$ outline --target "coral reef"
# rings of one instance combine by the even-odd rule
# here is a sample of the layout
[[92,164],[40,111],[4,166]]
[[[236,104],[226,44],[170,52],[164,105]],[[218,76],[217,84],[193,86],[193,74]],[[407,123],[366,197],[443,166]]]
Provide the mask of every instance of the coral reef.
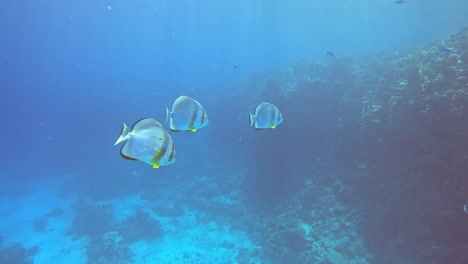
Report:
[[[259,98],[277,103],[284,112],[288,123],[273,132],[249,134],[251,141],[245,146],[245,157],[235,157],[237,167],[242,167],[242,173],[223,177],[212,174],[194,179],[193,173],[177,173],[177,181],[139,182],[121,178],[119,188],[102,191],[100,187],[108,183],[108,178],[91,177],[94,182],[81,181],[80,190],[94,200],[122,197],[137,190],[142,192],[141,198],[150,204],[148,211],[138,211],[119,223],[114,223],[110,206],[79,202],[70,230],[71,234],[90,238],[87,250],[88,263],[129,263],[133,257],[128,248],[130,243],[143,240],[147,243],[166,234],[157,219],[176,227],[183,215],[191,210],[208,213],[196,215],[196,224],[207,225],[213,221],[247,232],[261,249],[242,247],[231,242],[222,243],[219,248],[232,251],[239,246],[236,257],[238,263],[289,263],[293,264],[316,263],[468,263],[468,231],[462,205],[468,201],[467,191],[468,157],[466,150],[468,91],[468,27],[444,40],[405,51],[380,53],[356,58],[343,57],[315,62],[305,60],[281,72],[257,74],[250,81],[245,98]],[[179,259],[202,259],[205,253],[188,252]],[[443,53],[445,47],[455,48],[457,52]],[[46,229],[39,220],[37,230]],[[169,201],[168,204],[157,204],[159,200]],[[166,233],[174,232],[166,226]]]
[[163,236],[164,232],[159,221],[151,217],[148,212],[141,211],[137,211],[136,213],[128,218],[120,224],[119,233],[122,237],[125,242],[129,243],[140,240],[151,240],[156,239]]
[[112,209],[110,205],[97,205],[80,199],[76,206],[77,208],[74,216],[69,230],[69,234],[78,236],[95,237],[99,237],[105,233],[113,230],[113,220]]
[[12,244],[12,245],[0,248],[0,263],[11,264],[32,264],[33,262],[32,257],[38,252],[39,248],[40,247],[34,247],[27,249],[25,249],[22,245],[18,243],[17,243]]
[[161,217],[178,217],[183,215],[184,214],[184,210],[182,206],[177,204],[172,204],[170,205],[165,204],[161,205],[157,205],[152,208],[152,212],[157,215]]
[[93,238],[88,242],[86,250],[87,262],[85,263],[92,264],[106,264],[110,263],[117,264],[125,264],[132,263],[133,255],[132,251],[130,250],[128,246],[124,245],[121,237],[117,236],[116,232],[111,232],[102,236]]
[[[299,194],[288,203],[286,207],[278,208],[282,213],[270,222],[265,224],[266,231],[261,238],[267,255],[274,261],[282,263],[325,263],[329,262],[334,263],[367,263],[373,257],[365,248],[364,243],[357,233],[356,228],[358,221],[356,212],[341,205],[334,197],[334,189],[322,184],[319,184],[308,178]],[[342,185],[338,182],[333,185]]]
[[238,264],[253,264],[262,263],[260,260],[263,258],[261,250],[257,249],[254,249],[240,248],[237,255],[236,260]]
[[53,208],[42,217],[35,219],[32,224],[33,226],[34,231],[39,232],[46,232],[49,225],[49,218],[52,218],[61,216],[63,214],[63,210],[58,208]]
[[38,218],[33,221],[33,227],[34,231],[39,232],[45,232],[47,230],[48,224],[48,219],[46,218]]
[[62,215],[63,215],[64,211],[62,209],[58,208],[54,208],[49,211],[49,212],[45,214],[45,217],[49,218],[58,217]]
[[[276,199],[277,203],[291,199],[298,192],[302,192],[305,203],[296,203],[299,207],[317,212],[321,217],[314,218],[296,210],[286,209],[283,221],[273,221],[263,241],[267,241],[267,255],[272,254],[281,259],[293,258],[294,252],[302,250],[304,258],[296,257],[298,263],[310,259],[304,252],[311,252],[314,257],[328,255],[316,261],[335,263],[355,250],[347,246],[339,250],[333,249],[332,239],[326,240],[327,233],[320,234],[321,242],[307,243],[304,251],[304,242],[299,239],[297,226],[302,222],[320,231],[321,227],[316,225],[334,219],[341,225],[329,233],[348,228],[346,223],[359,223],[359,230],[351,230],[351,235],[358,232],[369,242],[367,246],[375,255],[375,262],[393,262],[439,263],[443,259],[450,259],[452,264],[468,262],[468,254],[462,253],[468,244],[468,231],[462,206],[468,199],[466,188],[468,184],[466,144],[468,132],[467,114],[468,98],[468,27],[445,39],[406,51],[384,53],[354,58],[341,57],[336,60],[314,62],[304,61],[283,72],[267,75],[259,85],[272,100],[289,106],[288,111],[297,115],[289,117],[301,123],[296,127],[291,121],[286,132],[277,131],[275,140],[288,137],[292,130],[299,145],[289,141],[281,150],[276,150],[269,141],[259,141],[248,160],[253,160],[249,167],[260,169],[250,171],[246,181],[253,194],[252,199],[268,207],[268,202]],[[336,199],[344,204],[362,209],[361,218],[351,220],[336,206],[322,197],[328,197],[320,187],[313,192],[305,192],[292,179],[303,178],[305,183],[315,173],[295,171],[295,168],[310,168],[313,160],[334,162],[348,171],[336,177],[345,185],[332,188]],[[327,208],[336,208],[332,214],[314,208],[315,200]],[[271,170],[257,157],[278,157],[268,161],[276,165]],[[285,170],[281,164],[285,157],[294,157]],[[291,190],[286,194],[275,191],[275,186]],[[291,247],[281,241],[299,241]],[[261,197],[257,196],[267,189],[274,190]],[[446,47],[453,48],[456,52],[443,52]],[[303,142],[313,150],[309,152]],[[329,236],[339,237],[338,232]],[[323,164],[316,164],[319,169]]]

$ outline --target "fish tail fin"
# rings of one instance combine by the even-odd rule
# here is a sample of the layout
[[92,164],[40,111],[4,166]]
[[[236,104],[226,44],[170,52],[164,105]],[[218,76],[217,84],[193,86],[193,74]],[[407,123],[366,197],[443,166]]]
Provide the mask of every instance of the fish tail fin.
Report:
[[253,126],[255,124],[256,120],[256,116],[251,113],[249,113],[249,115],[250,125]]
[[172,118],[172,113],[169,109],[169,108],[166,107],[166,118],[165,123],[166,125],[169,119],[170,121],[171,116]]
[[115,145],[119,144],[120,143],[125,140],[126,140],[129,130],[127,125],[124,123],[123,122],[123,126],[117,139],[114,144]]

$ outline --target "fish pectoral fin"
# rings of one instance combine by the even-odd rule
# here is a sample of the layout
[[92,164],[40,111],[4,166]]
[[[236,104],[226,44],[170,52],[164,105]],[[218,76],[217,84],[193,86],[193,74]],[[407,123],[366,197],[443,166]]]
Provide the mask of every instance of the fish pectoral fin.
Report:
[[193,132],[196,132],[198,130],[194,128],[190,130]]
[[160,167],[160,165],[158,164],[156,164],[151,168],[156,169]]
[[272,130],[273,129],[277,127],[274,125],[271,126]]

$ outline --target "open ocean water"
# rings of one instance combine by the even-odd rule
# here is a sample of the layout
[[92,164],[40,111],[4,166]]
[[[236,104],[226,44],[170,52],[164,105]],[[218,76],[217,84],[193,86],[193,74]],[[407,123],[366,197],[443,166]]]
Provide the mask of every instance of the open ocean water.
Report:
[[[180,264],[184,263],[207,264],[468,264],[468,0],[376,0],[372,1],[314,0],[281,1],[277,0],[46,0],[1,0],[0,5],[0,264]],[[171,120],[166,122],[166,107],[173,110],[173,101],[184,95],[195,99],[201,106],[174,110],[173,120],[179,113],[187,123],[179,132],[171,131]],[[124,142],[113,146],[124,124],[131,129]],[[261,101],[274,104],[278,110],[257,114]],[[142,122],[132,127],[137,120],[149,117],[160,122],[163,127]],[[205,127],[197,127],[199,120],[210,120]]]

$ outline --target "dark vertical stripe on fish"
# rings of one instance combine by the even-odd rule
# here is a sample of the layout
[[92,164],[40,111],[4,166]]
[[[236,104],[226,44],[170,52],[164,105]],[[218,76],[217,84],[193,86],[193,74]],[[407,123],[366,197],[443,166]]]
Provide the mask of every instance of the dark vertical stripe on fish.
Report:
[[193,109],[193,113],[192,118],[190,121],[189,128],[191,130],[196,128],[194,126],[198,112],[198,108],[195,106],[197,106],[196,104],[194,105],[195,109]]
[[167,138],[167,133],[165,133],[163,139],[163,145],[161,147],[160,151],[160,155],[156,156],[155,155],[156,162],[160,165],[161,158],[164,157],[167,150],[169,144],[169,140]]
[[269,108],[271,113],[270,120],[270,127],[273,126],[274,126],[274,122],[276,114],[276,110],[275,112],[276,109],[271,106],[273,105],[270,105]]
[[168,161],[169,162],[173,160],[174,152],[175,154],[174,144],[171,144],[171,151]]
[[275,111],[277,112],[277,116],[275,125],[279,124],[280,123],[280,119],[281,115],[279,109],[275,107]]
[[202,107],[201,109],[202,111],[200,123],[200,128],[203,124],[206,116],[206,113]]

